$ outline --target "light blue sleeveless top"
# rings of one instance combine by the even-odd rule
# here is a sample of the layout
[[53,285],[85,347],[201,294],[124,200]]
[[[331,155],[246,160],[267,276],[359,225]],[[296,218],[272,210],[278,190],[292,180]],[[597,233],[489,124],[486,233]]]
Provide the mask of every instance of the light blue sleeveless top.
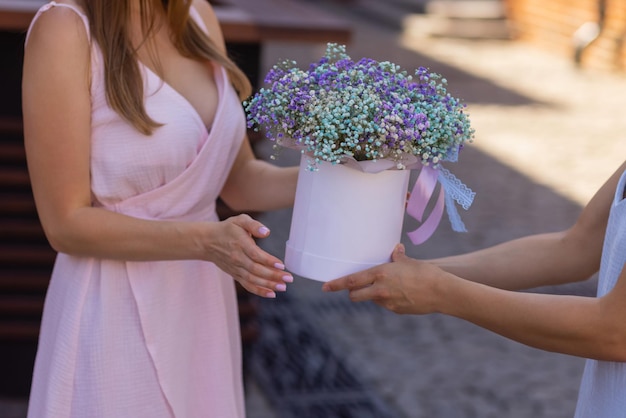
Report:
[[[626,363],[593,360],[587,359],[580,389],[575,418],[626,418]],[[597,296],[601,297],[612,290],[626,262],[626,199],[624,199],[624,192],[626,185],[626,172],[621,176],[612,205],[604,243],[599,278]]]

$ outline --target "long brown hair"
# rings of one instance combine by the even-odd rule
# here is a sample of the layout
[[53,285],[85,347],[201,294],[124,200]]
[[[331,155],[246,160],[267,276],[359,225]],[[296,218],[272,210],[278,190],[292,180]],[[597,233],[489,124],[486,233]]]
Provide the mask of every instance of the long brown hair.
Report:
[[[135,49],[132,45],[129,30],[131,15],[131,0],[81,0],[89,21],[92,39],[97,43],[102,51],[104,61],[106,94],[109,105],[123,118],[132,124],[142,133],[149,134],[160,124],[152,119],[146,112],[143,100],[143,83]],[[164,12],[169,26],[173,44],[183,56],[195,59],[213,61],[221,65],[227,70],[230,80],[242,100],[251,94],[251,86],[247,77],[189,16],[189,11],[193,0],[140,0],[140,13],[143,32],[149,35],[156,25],[156,13]]]

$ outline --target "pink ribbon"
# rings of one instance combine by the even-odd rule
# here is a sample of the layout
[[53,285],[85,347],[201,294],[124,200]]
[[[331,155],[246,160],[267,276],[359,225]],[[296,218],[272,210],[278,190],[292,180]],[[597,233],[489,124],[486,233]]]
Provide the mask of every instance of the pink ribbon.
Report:
[[420,173],[414,185],[407,205],[406,212],[412,217],[422,223],[417,229],[407,234],[414,245],[422,244],[430,238],[436,229],[442,217],[444,206],[444,193],[443,186],[440,188],[438,198],[434,206],[426,220],[422,222],[425,210],[434,193],[438,180],[438,171],[429,166],[422,166]]

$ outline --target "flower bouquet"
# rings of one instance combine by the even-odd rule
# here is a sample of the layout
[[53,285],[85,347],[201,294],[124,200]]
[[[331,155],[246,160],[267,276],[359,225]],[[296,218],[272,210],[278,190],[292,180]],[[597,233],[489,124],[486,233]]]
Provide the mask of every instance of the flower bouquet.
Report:
[[[472,140],[474,133],[463,103],[446,92],[446,79],[421,67],[412,75],[395,64],[364,58],[356,62],[347,55],[345,46],[330,43],[320,61],[302,71],[295,61],[286,60],[274,66],[265,77],[266,86],[244,103],[250,128],[263,130],[278,152],[281,147],[297,148],[302,152],[296,197],[289,238],[286,248],[285,263],[290,270],[305,277],[325,281],[388,261],[394,246],[399,242],[405,210],[422,223],[418,229],[408,234],[415,245],[426,241],[435,230],[446,206],[454,230],[465,231],[454,205],[455,201],[466,209],[472,204],[474,193],[442,166],[443,161],[456,161],[463,144]],[[421,170],[407,204],[406,198],[411,169]],[[427,204],[435,194],[439,182],[439,195],[427,218],[423,219]]]

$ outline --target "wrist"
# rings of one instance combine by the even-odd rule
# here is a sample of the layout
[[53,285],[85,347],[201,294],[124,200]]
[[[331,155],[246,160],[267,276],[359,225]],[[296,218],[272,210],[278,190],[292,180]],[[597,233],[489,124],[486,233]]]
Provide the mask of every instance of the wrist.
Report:
[[443,272],[436,282],[434,294],[435,296],[433,303],[434,303],[434,312],[452,316],[459,316],[462,302],[462,298],[459,297],[464,280],[444,270]]
[[212,249],[214,245],[213,240],[217,235],[215,231],[218,222],[196,222],[186,225],[189,227],[186,233],[190,239],[190,250],[192,258],[209,261],[213,261],[211,256],[213,253]]

